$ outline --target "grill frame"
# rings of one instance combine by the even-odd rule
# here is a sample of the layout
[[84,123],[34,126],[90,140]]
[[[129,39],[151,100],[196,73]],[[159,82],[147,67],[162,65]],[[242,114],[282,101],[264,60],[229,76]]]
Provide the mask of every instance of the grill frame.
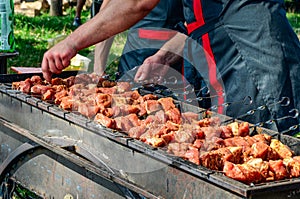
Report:
[[[299,192],[300,182],[299,178],[261,184],[253,186],[241,183],[229,178],[218,172],[207,169],[193,164],[180,158],[172,156],[161,149],[154,148],[137,140],[124,136],[124,134],[103,127],[80,115],[65,111],[53,105],[30,96],[19,91],[11,90],[10,84],[14,81],[20,81],[32,76],[32,74],[24,75],[0,75],[0,81],[4,80],[0,87],[0,115],[6,120],[20,127],[29,131],[37,141],[47,141],[50,146],[57,147],[55,144],[43,137],[48,136],[61,138],[65,136],[74,140],[81,140],[85,147],[89,149],[91,153],[97,157],[97,154],[105,153],[109,154],[109,151],[117,151],[119,159],[125,156],[129,157],[122,163],[127,165],[120,168],[115,168],[117,163],[123,161],[117,160],[109,165],[115,171],[114,175],[125,182],[121,184],[150,197],[175,198],[184,198],[190,193],[198,198],[210,196],[215,198],[219,196],[223,198],[272,198],[281,197],[296,198]],[[261,128],[262,132],[271,135],[275,138],[279,138],[285,144],[294,146],[290,148],[299,156],[300,152],[298,148],[299,140],[267,129]],[[136,173],[126,172],[132,168],[139,167],[149,169],[147,172],[138,172]],[[181,107],[194,111],[196,107],[179,102]],[[98,143],[106,145],[107,149],[105,147],[97,148]],[[107,170],[105,163],[103,168],[96,166],[97,169],[103,170]],[[148,167],[151,162],[156,169],[152,170]],[[33,121],[24,120],[29,114]],[[41,121],[39,127],[35,125],[37,121]],[[54,125],[57,131],[48,131],[52,129]],[[67,77],[74,74],[63,74]],[[133,161],[139,162],[140,165],[131,162]],[[112,178],[109,175],[102,178]],[[18,180],[18,176],[11,175]],[[147,178],[154,182],[149,183]],[[29,182],[23,182],[28,186]],[[222,117],[227,118],[229,117],[219,115]],[[62,150],[57,153],[64,153]]]

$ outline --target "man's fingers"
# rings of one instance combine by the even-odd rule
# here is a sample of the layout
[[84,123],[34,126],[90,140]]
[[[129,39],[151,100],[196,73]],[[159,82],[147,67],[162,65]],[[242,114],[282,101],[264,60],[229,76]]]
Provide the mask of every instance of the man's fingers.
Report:
[[52,74],[49,69],[48,61],[45,57],[42,62],[42,69],[43,77],[44,77],[46,81],[50,82],[51,80]]
[[137,82],[145,81],[148,77],[149,74],[147,74],[151,71],[150,66],[149,64],[144,64],[139,67],[134,79]]
[[51,72],[55,74],[58,74],[62,71],[56,67],[56,63],[60,62],[58,60],[57,62],[54,58],[52,59],[48,59],[48,63],[50,72]]
[[56,58],[55,61],[55,66],[56,70],[61,72],[64,68],[65,68],[61,59],[60,58]]

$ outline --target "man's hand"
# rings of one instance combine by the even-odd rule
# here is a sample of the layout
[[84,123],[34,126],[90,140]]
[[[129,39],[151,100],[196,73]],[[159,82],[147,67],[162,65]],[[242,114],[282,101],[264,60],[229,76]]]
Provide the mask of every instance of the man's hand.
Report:
[[138,69],[134,79],[136,82],[153,83],[159,83],[164,80],[163,76],[164,77],[168,71],[170,67],[168,64],[164,63],[164,59],[159,54],[155,54],[155,55],[148,57],[144,62]]
[[42,63],[42,70],[44,78],[48,81],[51,81],[51,78],[52,74],[58,74],[62,72],[62,70],[69,66],[71,58],[75,56],[78,53],[73,44],[69,43],[68,44],[68,40],[64,40],[59,43],[47,51],[44,55]]

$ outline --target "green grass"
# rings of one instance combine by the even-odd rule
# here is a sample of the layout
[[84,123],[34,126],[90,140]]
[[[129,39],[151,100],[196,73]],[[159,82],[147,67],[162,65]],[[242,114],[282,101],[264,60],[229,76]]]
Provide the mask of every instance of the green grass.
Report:
[[300,36],[300,13],[287,13],[287,18],[288,16],[289,21],[291,24],[296,33],[297,33],[298,37]]

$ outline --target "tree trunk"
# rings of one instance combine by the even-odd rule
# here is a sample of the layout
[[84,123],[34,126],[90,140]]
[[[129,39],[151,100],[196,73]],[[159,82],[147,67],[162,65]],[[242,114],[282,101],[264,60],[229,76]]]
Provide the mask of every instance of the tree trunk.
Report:
[[62,0],[51,0],[50,12],[50,16],[62,16]]

